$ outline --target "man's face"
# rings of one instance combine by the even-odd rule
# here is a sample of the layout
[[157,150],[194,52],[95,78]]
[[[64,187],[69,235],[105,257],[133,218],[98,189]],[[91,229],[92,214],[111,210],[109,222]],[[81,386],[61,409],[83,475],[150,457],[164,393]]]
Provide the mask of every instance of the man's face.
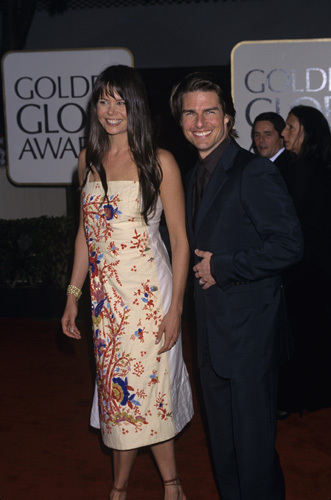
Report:
[[184,94],[182,100],[182,107],[181,124],[185,138],[196,147],[201,157],[204,158],[220,144],[227,136],[227,129],[226,125],[229,121],[229,117],[225,115],[222,108],[217,94],[213,91],[207,92],[195,91]]
[[259,121],[254,125],[253,136],[253,140],[256,151],[259,156],[267,158],[272,158],[283,146],[283,140],[275,129],[273,123],[267,120],[265,121]]

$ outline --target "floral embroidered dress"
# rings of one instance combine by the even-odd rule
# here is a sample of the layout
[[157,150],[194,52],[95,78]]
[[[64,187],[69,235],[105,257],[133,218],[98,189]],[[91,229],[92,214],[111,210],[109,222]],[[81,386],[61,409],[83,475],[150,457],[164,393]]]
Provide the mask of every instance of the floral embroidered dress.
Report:
[[96,388],[91,415],[91,425],[101,429],[103,441],[109,447],[120,450],[130,449],[153,444],[173,438],[193,416],[191,389],[186,368],[182,358],[181,338],[171,350],[161,355],[156,354],[162,344],[156,345],[155,340],[160,323],[170,304],[172,289],[172,275],[168,254],[159,233],[159,223],[162,211],[162,200],[158,199],[156,212],[147,225],[141,215],[139,188],[139,181],[108,181],[108,201],[104,200],[104,192],[100,181],[86,183],[83,193],[83,204],[84,224],[89,253],[90,288],[96,365]]

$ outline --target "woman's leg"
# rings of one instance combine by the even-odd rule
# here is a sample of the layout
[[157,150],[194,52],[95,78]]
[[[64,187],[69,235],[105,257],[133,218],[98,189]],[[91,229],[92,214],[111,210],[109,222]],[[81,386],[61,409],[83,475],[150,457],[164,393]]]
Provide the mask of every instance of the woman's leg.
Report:
[[151,449],[158,466],[161,475],[164,482],[165,490],[164,500],[186,500],[186,496],[184,494],[178,478],[176,466],[174,444],[174,439],[151,446]]
[[126,491],[115,491],[126,489],[131,471],[137,454],[137,449],[132,450],[124,450],[126,451],[113,450],[113,458],[114,480],[114,487],[110,494],[110,500],[126,500]]

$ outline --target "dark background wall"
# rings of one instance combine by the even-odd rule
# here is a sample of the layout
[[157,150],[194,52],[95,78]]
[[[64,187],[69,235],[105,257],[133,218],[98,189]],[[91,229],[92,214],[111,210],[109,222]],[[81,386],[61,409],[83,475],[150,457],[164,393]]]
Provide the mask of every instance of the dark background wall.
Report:
[[[216,66],[229,64],[231,50],[239,42],[245,40],[290,39],[297,38],[322,38],[330,36],[331,0],[206,0],[161,0],[157,1],[131,0],[68,0],[69,9],[60,14],[51,15],[45,10],[39,10],[35,13],[25,46],[28,50],[117,46],[127,47],[133,52],[136,68],[166,68],[194,66]],[[47,6],[47,1],[38,3]]]

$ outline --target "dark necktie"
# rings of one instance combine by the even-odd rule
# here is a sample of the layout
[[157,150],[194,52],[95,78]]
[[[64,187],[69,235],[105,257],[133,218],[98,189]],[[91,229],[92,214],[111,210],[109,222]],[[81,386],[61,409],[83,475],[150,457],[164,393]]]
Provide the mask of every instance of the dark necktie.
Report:
[[200,162],[197,170],[195,182],[193,189],[193,229],[195,226],[196,218],[200,205],[203,194],[210,178],[210,174],[204,165],[204,162]]

